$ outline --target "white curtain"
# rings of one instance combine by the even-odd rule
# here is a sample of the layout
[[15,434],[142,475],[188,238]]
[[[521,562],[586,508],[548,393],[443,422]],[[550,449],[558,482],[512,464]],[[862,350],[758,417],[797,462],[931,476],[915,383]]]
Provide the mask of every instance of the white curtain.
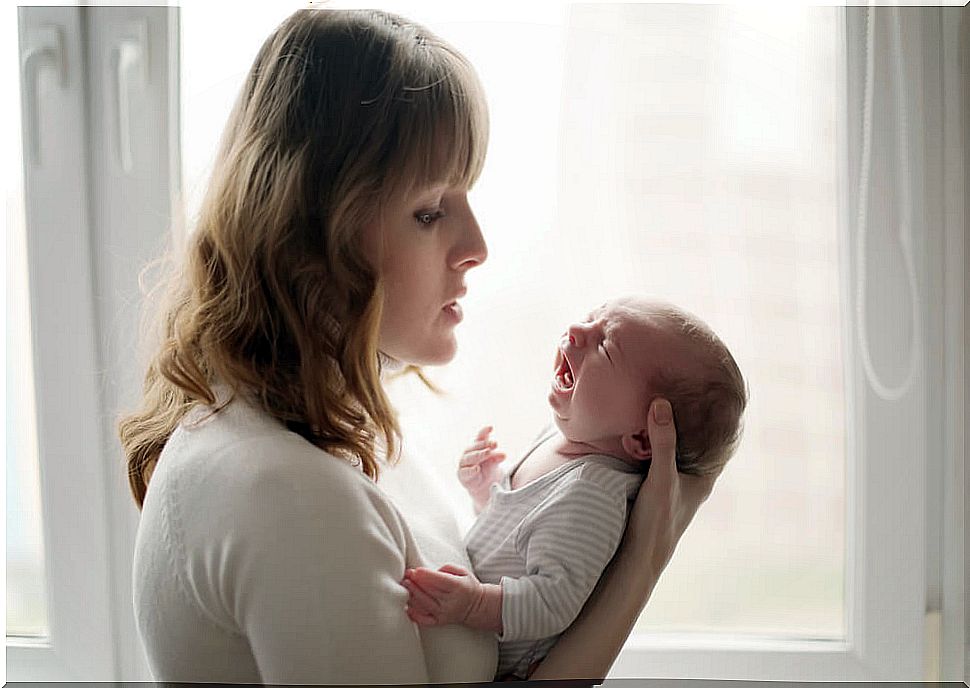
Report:
[[[473,274],[458,360],[433,374],[452,395],[435,409],[403,402],[415,438],[429,417],[443,417],[423,446],[458,445],[440,455],[447,476],[462,440],[482,424],[494,423],[496,436],[514,457],[550,416],[545,401],[554,346],[564,325],[611,297],[633,292],[673,301],[705,318],[733,351],[753,390],[744,441],[654,594],[639,629],[669,633],[697,631],[789,637],[843,637],[844,416],[837,179],[840,41],[840,8],[749,9],[720,5],[571,5],[557,39],[523,50],[537,33],[527,26],[503,31],[520,66],[511,85],[490,78],[495,56],[482,52],[479,62],[497,129],[475,207],[493,252],[479,275]],[[513,152],[504,148],[508,111],[540,139]]]
[[[874,648],[917,646],[882,666],[888,675],[962,675],[963,621],[963,395],[964,287],[966,68],[959,72],[960,10],[934,9],[599,4],[573,6],[544,22],[476,28],[503,37],[503,51],[469,50],[489,93],[495,127],[488,166],[473,200],[492,250],[489,263],[469,279],[473,286],[458,361],[432,375],[451,393],[445,400],[421,401],[416,387],[402,404],[410,436],[439,459],[446,479],[465,434],[489,422],[514,455],[546,417],[543,401],[552,344],[564,324],[611,296],[637,290],[679,303],[704,317],[732,348],[752,388],[744,443],[671,564],[637,628],[656,633],[703,631],[737,638],[844,639]],[[669,662],[656,652],[641,665],[621,659],[619,676],[688,675],[685,654]],[[762,660],[763,678],[852,676],[850,669],[823,669],[787,659],[784,669]],[[719,676],[754,677],[749,666],[734,668],[734,654],[717,663]],[[463,49],[476,43],[457,23],[439,28]],[[871,570],[893,569],[882,603]],[[913,429],[900,439],[908,404],[916,408]],[[517,125],[531,137],[507,147]],[[501,59],[518,60],[517,72],[499,70]]]

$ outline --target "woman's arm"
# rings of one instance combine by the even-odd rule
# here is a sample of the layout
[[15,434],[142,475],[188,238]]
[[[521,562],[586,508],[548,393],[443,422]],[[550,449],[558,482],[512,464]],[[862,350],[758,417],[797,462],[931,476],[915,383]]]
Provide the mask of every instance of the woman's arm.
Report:
[[652,450],[651,468],[639,492],[619,549],[578,617],[532,674],[530,679],[604,679],[651,595],[679,540],[699,507],[709,495],[717,476],[700,478],[677,473],[675,459],[676,438],[670,405],[666,400],[654,400],[648,415],[648,429]]
[[427,683],[428,677],[423,648],[417,628],[404,614],[406,592],[397,584],[404,571],[405,534],[395,511],[352,468],[318,452],[313,456],[274,462],[254,478],[250,489],[242,490],[248,502],[239,511],[231,540],[216,544],[216,551],[226,552],[224,579],[224,593],[246,638],[265,684],[388,684]]

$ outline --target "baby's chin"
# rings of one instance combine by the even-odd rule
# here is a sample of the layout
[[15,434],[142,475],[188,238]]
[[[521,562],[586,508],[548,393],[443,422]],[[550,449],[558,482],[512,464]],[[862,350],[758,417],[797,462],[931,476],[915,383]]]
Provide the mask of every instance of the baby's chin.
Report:
[[593,438],[582,432],[578,432],[572,427],[567,419],[564,419],[554,412],[553,417],[554,423],[563,439],[577,447],[599,448],[605,443],[602,438]]
[[564,438],[570,439],[569,434],[568,423],[553,409],[552,411],[554,424]]

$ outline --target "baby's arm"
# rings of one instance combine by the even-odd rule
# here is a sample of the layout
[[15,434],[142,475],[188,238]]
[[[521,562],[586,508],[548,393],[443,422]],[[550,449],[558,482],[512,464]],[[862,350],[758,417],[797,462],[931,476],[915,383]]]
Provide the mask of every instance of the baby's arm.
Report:
[[540,511],[521,539],[528,574],[518,579],[503,577],[501,585],[481,584],[473,575],[458,567],[446,566],[436,571],[427,568],[409,569],[402,584],[409,591],[408,616],[419,625],[461,624],[498,633],[502,641],[538,639],[560,634],[575,619],[617,546],[625,524],[625,507],[598,486],[578,480],[563,488],[560,494]]
[[504,475],[499,465],[507,457],[504,453],[497,450],[497,443],[489,438],[492,427],[486,426],[480,430],[472,444],[464,451],[460,460],[457,474],[460,482],[472,498],[476,516],[482,511],[489,498],[492,485],[501,481]]
[[407,569],[402,584],[409,592],[407,614],[413,622],[426,626],[460,624],[477,629],[502,633],[502,591],[499,585],[481,583],[471,573],[457,566],[446,565],[437,571],[425,568]]

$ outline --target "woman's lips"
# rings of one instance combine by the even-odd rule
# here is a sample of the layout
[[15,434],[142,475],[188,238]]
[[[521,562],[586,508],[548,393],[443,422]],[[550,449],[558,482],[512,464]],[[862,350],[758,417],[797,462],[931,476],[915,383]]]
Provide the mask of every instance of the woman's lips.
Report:
[[446,316],[456,324],[461,322],[463,318],[463,312],[460,304],[456,301],[443,307],[442,309]]
[[462,285],[458,291],[453,297],[453,300],[445,304],[442,309],[448,319],[457,324],[463,320],[463,311],[461,306],[457,301],[467,294],[467,287]]

